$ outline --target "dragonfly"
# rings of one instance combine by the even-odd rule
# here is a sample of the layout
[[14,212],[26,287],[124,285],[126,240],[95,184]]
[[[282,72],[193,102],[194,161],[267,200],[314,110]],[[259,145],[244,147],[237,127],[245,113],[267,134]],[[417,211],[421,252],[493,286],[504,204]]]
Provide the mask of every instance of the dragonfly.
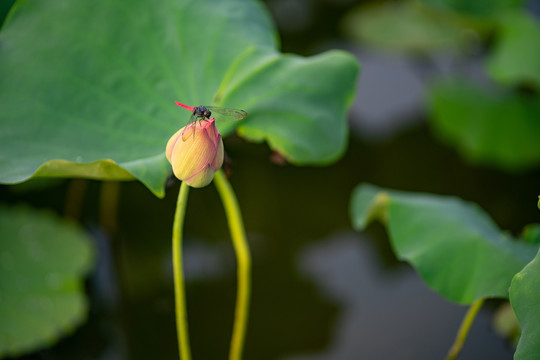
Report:
[[[192,112],[189,123],[187,124],[194,124],[198,121],[208,121],[214,118],[218,122],[238,121],[243,119],[248,116],[247,112],[243,110],[226,108],[213,106],[207,106],[203,105],[194,107],[188,106],[177,101],[174,101],[177,105],[188,110]],[[191,126],[193,134],[195,134],[195,126]],[[184,142],[187,138],[186,134],[182,135]]]

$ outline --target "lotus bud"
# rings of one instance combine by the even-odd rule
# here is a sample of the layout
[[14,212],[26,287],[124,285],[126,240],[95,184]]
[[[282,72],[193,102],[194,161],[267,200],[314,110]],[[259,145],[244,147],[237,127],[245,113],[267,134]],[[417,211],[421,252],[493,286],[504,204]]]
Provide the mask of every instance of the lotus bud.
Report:
[[202,121],[196,121],[179,130],[169,139],[166,149],[166,157],[171,164],[174,173],[177,178],[185,182],[192,187],[203,187],[207,185],[212,181],[214,174],[223,165],[224,153],[223,142],[219,133],[215,125],[215,118]]

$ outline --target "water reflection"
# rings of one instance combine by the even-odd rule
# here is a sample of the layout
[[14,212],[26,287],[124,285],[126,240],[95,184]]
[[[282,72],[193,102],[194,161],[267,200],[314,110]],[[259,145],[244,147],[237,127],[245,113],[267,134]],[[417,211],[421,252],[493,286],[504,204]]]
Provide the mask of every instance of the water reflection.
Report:
[[[235,260],[230,253],[230,244],[226,243],[213,244],[209,244],[198,238],[199,241],[196,240],[187,242],[184,249],[184,262],[185,282],[196,281],[205,281],[227,278],[235,274],[236,269]],[[170,265],[167,268],[165,274],[170,277],[172,282],[173,271],[172,268],[172,254],[167,259]]]
[[357,82],[357,90],[356,99],[351,110],[351,126],[356,135],[365,140],[371,141],[389,137],[404,129],[420,122],[425,100],[424,85],[415,70],[415,66],[404,57],[385,55],[361,50],[357,47],[350,49],[358,58],[362,65],[362,81]]

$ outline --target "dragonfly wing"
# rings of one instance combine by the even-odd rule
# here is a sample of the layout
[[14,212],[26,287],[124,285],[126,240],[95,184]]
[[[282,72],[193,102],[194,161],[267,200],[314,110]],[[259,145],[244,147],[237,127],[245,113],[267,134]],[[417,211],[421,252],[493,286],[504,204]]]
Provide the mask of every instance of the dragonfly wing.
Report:
[[229,121],[236,121],[244,119],[248,114],[245,110],[233,109],[219,107],[209,106],[204,106],[212,112],[212,116],[216,117],[216,121],[224,122]]

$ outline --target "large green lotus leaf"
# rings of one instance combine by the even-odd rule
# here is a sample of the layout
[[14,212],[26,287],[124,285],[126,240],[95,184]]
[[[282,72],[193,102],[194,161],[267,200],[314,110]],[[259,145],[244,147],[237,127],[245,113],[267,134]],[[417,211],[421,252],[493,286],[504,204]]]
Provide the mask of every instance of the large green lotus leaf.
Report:
[[510,301],[521,327],[521,335],[514,358],[516,360],[534,360],[538,359],[540,352],[540,315],[540,251],[536,256],[522,271],[515,275],[511,282],[510,293]]
[[501,22],[499,38],[492,53],[489,58],[487,66],[490,73],[494,78],[506,84],[512,85],[527,84],[540,90],[540,22],[528,14],[523,12],[512,12],[501,17]]
[[518,7],[525,1],[521,0],[477,0],[473,1],[467,0],[420,0],[427,5],[435,7],[440,9],[449,10],[464,14],[477,17],[490,17],[509,9]]
[[434,12],[410,2],[388,3],[375,6],[361,6],[349,13],[344,20],[344,27],[348,35],[363,42],[378,48],[415,53],[429,53],[435,51],[456,51],[466,46],[472,38],[465,36],[464,26],[454,17],[449,16],[443,12]]
[[538,165],[540,161],[540,148],[539,144],[540,134],[540,97],[532,95],[522,95],[517,93],[501,94],[489,92],[467,82],[446,82],[435,83],[430,94],[431,123],[436,132],[445,140],[456,147],[464,156],[473,162],[482,163],[496,166],[509,170],[518,170]]
[[53,214],[20,206],[11,208],[0,205],[0,356],[16,355],[49,345],[65,334],[71,331],[86,318],[87,307],[84,289],[83,277],[91,265],[92,253],[89,239],[83,231],[72,223],[60,219]]
[[508,298],[508,290],[512,277],[524,267],[536,254],[538,246],[513,239],[497,227],[485,212],[476,205],[454,197],[409,193],[386,190],[367,184],[361,184],[353,192],[351,202],[351,217],[355,229],[362,230],[374,219],[381,219],[387,226],[392,246],[398,258],[409,262],[417,271],[426,284],[449,300],[464,304],[469,304],[482,297],[493,297]]
[[271,148],[279,152],[289,161],[297,165],[312,164],[326,164],[336,159],[343,152],[347,139],[346,112],[353,99],[353,94],[351,90],[354,86],[357,73],[353,60],[339,51],[331,51],[308,59],[290,55],[266,55],[255,52],[239,61],[231,72],[231,81],[227,83],[231,90],[222,96],[224,101],[234,103],[242,103],[244,108],[249,109],[249,117],[237,128],[240,135],[253,141],[267,140]]
[[[345,150],[347,135],[345,111],[352,99],[359,64],[352,56],[343,52],[330,52],[311,58],[281,55],[277,50],[276,32],[261,3],[251,0],[165,0],[161,1],[135,0],[128,3],[120,0],[28,0],[18,2],[8,17],[0,33],[0,181],[7,183],[21,182],[33,176],[75,176],[115,180],[139,179],[158,196],[163,196],[163,187],[171,171],[163,153],[168,138],[188,121],[191,114],[175,105],[174,99],[189,105],[214,105],[246,109],[250,115],[240,127],[241,133],[250,139],[265,141],[295,164],[322,164],[337,159]],[[234,131],[238,124],[220,127],[224,135]]]

